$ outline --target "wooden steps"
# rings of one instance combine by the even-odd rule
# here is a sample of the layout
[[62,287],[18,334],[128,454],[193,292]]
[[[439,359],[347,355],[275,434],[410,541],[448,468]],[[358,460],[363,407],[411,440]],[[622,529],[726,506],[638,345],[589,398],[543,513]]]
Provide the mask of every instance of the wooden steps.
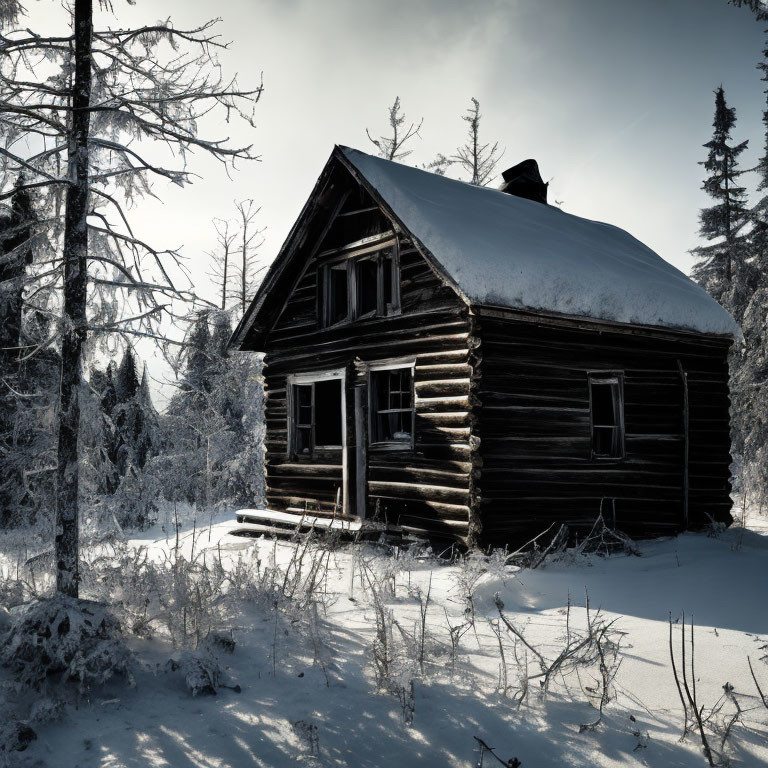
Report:
[[402,533],[401,527],[348,516],[327,516],[312,514],[287,512],[264,509],[243,509],[236,512],[237,527],[230,531],[231,535],[250,537],[267,536],[290,538],[300,533],[319,532],[335,532],[345,539],[360,539],[369,540],[384,535],[388,538],[399,538]]

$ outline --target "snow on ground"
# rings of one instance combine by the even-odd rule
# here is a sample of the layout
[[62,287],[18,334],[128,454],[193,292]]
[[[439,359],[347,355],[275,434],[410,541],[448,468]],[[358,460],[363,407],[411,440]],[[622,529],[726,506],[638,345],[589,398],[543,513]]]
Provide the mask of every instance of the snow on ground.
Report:
[[[38,739],[25,752],[12,754],[13,766],[100,768],[285,766],[301,762],[311,766],[477,766],[477,736],[496,749],[504,760],[517,757],[524,768],[564,766],[706,766],[696,734],[681,742],[681,707],[670,668],[667,616],[678,622],[682,610],[694,618],[696,680],[698,699],[709,709],[730,682],[746,711],[743,724],[735,726],[727,751],[736,765],[754,766],[768,763],[768,709],[760,707],[747,665],[749,655],[759,679],[768,687],[768,664],[761,660],[768,640],[768,536],[734,528],[715,539],[698,533],[640,544],[642,555],[567,560],[531,571],[519,571],[496,564],[479,577],[471,565],[445,565],[404,555],[397,561],[367,545],[342,547],[324,555],[329,575],[319,592],[318,620],[247,601],[230,623],[237,646],[233,654],[221,656],[230,684],[241,686],[241,693],[223,687],[216,696],[190,696],[181,679],[164,669],[173,650],[163,638],[130,640],[137,659],[134,688],[115,681],[69,712],[63,722],[38,727]],[[594,730],[579,731],[598,717],[574,675],[544,698],[534,691],[520,707],[499,692],[500,654],[489,620],[497,619],[496,593],[504,603],[504,613],[536,648],[556,651],[568,620],[572,628],[585,625],[584,590],[589,594],[592,617],[599,606],[623,633],[616,684],[617,698],[606,705],[604,721]],[[377,623],[370,593],[360,587],[364,577],[395,585],[385,604],[404,631],[392,630],[395,639],[416,630],[428,590],[424,674],[414,664],[400,663],[389,692],[376,690],[372,649]],[[231,521],[218,520],[210,527],[183,530],[179,544],[188,557],[193,547],[230,568],[241,558],[287,568],[301,550],[298,544],[231,537]],[[474,582],[475,627],[462,636],[454,671],[449,652],[447,621],[458,626],[466,617],[461,583]],[[174,543],[156,529],[130,539],[157,561],[165,559]],[[516,675],[510,636],[503,639],[511,683]],[[484,766],[497,764],[486,754]]]

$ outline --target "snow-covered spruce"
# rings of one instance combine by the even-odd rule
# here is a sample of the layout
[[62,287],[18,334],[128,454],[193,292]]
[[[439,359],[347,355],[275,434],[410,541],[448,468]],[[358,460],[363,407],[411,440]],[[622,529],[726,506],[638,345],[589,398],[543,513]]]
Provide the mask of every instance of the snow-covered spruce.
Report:
[[26,605],[14,616],[0,646],[0,663],[12,670],[18,682],[38,690],[51,676],[59,676],[62,683],[68,680],[77,681],[81,693],[95,685],[101,685],[118,673],[131,681],[129,669],[131,656],[123,641],[120,624],[106,606],[96,602],[57,595]]

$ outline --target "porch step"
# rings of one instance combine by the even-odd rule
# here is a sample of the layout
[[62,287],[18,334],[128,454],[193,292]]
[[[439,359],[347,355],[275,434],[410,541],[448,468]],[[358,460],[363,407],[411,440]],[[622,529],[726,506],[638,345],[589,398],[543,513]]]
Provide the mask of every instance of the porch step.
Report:
[[360,530],[363,521],[358,518],[347,517],[341,518],[312,515],[296,512],[287,512],[258,509],[243,509],[236,512],[238,522],[246,522],[259,523],[265,521],[275,524],[282,524],[294,528],[298,526],[304,528],[323,528],[353,531]]
[[401,532],[399,527],[346,516],[344,519],[261,509],[243,509],[236,512],[237,527],[229,532],[233,535],[244,536],[265,536],[290,537],[298,533],[305,533],[311,531],[335,531],[341,533],[344,538],[369,538],[383,534],[399,536]]

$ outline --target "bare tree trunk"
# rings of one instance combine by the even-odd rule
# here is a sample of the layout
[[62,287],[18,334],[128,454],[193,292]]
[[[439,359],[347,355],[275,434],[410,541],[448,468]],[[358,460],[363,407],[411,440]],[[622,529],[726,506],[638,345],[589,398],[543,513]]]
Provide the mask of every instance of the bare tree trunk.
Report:
[[247,230],[249,221],[243,213],[243,224],[242,257],[241,288],[241,311],[243,317],[247,308],[247,278],[248,256],[248,247]]
[[221,309],[226,311],[226,301],[228,269],[229,251],[229,245],[225,244],[223,264],[222,289],[222,296]]
[[88,208],[89,113],[91,89],[92,0],[74,0],[74,85],[72,97],[72,121],[68,152],[68,186],[66,192],[64,246],[64,301],[60,396],[58,416],[58,466],[57,470],[55,551],[57,592],[73,597],[78,597],[78,489],[79,485],[78,438],[80,415],[79,395],[82,379],[81,352],[86,333],[87,264],[88,242],[87,218]]

